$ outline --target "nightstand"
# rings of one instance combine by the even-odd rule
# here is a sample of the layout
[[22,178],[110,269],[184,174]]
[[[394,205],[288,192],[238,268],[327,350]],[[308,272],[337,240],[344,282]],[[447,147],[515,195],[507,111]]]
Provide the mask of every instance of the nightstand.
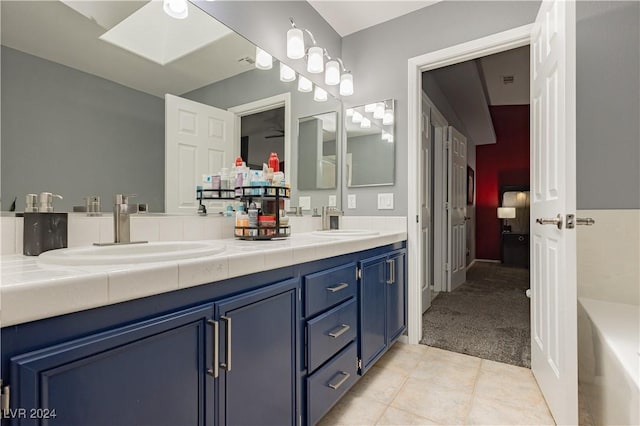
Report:
[[502,232],[501,251],[501,255],[502,263],[510,266],[529,267],[529,234],[512,233],[508,232]]

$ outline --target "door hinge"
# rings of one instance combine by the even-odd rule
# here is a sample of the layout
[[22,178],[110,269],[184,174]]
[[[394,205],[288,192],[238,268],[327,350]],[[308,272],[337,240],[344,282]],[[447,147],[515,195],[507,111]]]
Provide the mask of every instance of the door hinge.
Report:
[[362,369],[362,361],[361,359],[357,359],[357,367],[358,369]]
[[419,215],[416,215],[416,223],[417,223],[421,222],[419,220]]
[[10,407],[10,385],[2,386],[2,380],[0,380],[0,407],[3,413],[9,411]]
[[444,210],[448,210],[449,208],[449,204],[448,202],[444,202],[443,204],[443,208]]
[[356,268],[356,280],[362,278],[362,272],[361,268]]
[[449,271],[449,263],[444,263],[444,269],[445,271]]

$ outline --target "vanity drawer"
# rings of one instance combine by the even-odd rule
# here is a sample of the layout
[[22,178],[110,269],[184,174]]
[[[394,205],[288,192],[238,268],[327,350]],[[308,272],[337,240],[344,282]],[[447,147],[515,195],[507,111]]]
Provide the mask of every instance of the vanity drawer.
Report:
[[308,345],[307,349],[308,357],[308,371],[311,373],[342,348],[355,339],[357,332],[357,306],[355,298],[342,304],[315,318],[307,323],[307,333]]
[[356,264],[352,262],[348,264],[305,276],[304,280],[305,298],[305,315],[308,317],[337,304],[356,295]]
[[314,425],[346,392],[355,382],[357,377],[357,358],[356,343],[352,342],[331,361],[307,379],[307,407],[308,425]]

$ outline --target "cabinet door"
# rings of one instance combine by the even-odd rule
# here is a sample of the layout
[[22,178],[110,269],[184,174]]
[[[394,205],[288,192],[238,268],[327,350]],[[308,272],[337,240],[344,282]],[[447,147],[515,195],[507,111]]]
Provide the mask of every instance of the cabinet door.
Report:
[[387,262],[390,269],[387,284],[387,337],[389,345],[399,337],[404,331],[406,327],[406,303],[405,292],[406,286],[405,271],[406,253],[403,251],[391,255]]
[[220,323],[220,359],[221,363],[219,396],[220,416],[220,425],[283,425],[296,424],[296,407],[298,379],[297,357],[298,279],[293,279],[258,290],[247,293],[216,303],[216,313]]
[[[213,379],[206,375],[207,367],[211,365],[213,338],[206,321],[214,317],[213,305],[209,304],[146,321],[12,358],[11,363],[12,407],[31,409],[55,410],[55,416],[43,421],[47,425],[106,425],[214,425],[213,407],[208,407],[207,403],[215,400]],[[13,425],[40,425],[40,419],[14,419]]]
[[386,256],[381,256],[360,262],[361,271],[360,292],[360,358],[362,362],[361,374],[363,374],[386,348],[385,322],[386,312],[386,301],[385,290],[387,275]]

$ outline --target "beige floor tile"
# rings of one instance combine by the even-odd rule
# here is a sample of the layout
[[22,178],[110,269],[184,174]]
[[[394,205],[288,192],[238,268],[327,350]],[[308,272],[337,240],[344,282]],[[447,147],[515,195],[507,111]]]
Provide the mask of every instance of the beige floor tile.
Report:
[[384,426],[427,425],[437,425],[437,423],[420,416],[392,407],[388,407],[385,411],[380,419],[377,423],[377,425]]
[[432,359],[437,359],[455,363],[465,365],[465,366],[478,368],[480,365],[482,360],[480,358],[467,355],[444,350],[438,348],[430,347],[427,354],[427,358]]
[[356,396],[348,392],[332,409],[329,413],[322,418],[318,425],[319,426],[358,425],[364,426],[367,425],[375,425],[387,407],[388,406],[368,397]]
[[392,402],[391,406],[426,418],[439,423],[448,424],[462,424],[470,408],[472,389],[461,390],[459,389],[453,389],[433,384],[417,378],[410,377]]
[[556,425],[548,410],[544,411],[529,409],[516,408],[511,405],[505,404],[500,401],[480,397],[476,397],[473,401],[471,410],[467,419],[466,423],[472,425]]
[[503,375],[515,377],[528,378],[532,378],[531,369],[523,367],[516,366],[504,363],[483,359],[480,367],[482,371],[490,372],[499,375]]
[[424,383],[440,385],[449,388],[467,390],[473,389],[475,382],[480,370],[478,366],[471,366],[446,360],[442,358],[429,358],[420,362],[411,373],[411,377],[424,381]]
[[430,347],[425,345],[419,344],[409,344],[401,342],[396,342],[392,348],[394,349],[398,349],[422,355],[426,354],[430,349]]
[[396,370],[383,368],[376,365],[369,370],[357,383],[350,392],[354,395],[359,396],[365,396],[375,400],[384,404],[389,404],[397,394],[407,378],[406,375]]
[[530,371],[526,375],[524,372],[516,374],[503,374],[492,372],[488,372],[481,369],[475,388],[475,396],[480,398],[497,400],[506,405],[521,409],[543,410],[547,409],[546,404],[534,378]]
[[375,365],[379,367],[393,369],[407,376],[409,376],[412,371],[423,358],[421,354],[398,348],[395,346],[388,350],[388,351]]

